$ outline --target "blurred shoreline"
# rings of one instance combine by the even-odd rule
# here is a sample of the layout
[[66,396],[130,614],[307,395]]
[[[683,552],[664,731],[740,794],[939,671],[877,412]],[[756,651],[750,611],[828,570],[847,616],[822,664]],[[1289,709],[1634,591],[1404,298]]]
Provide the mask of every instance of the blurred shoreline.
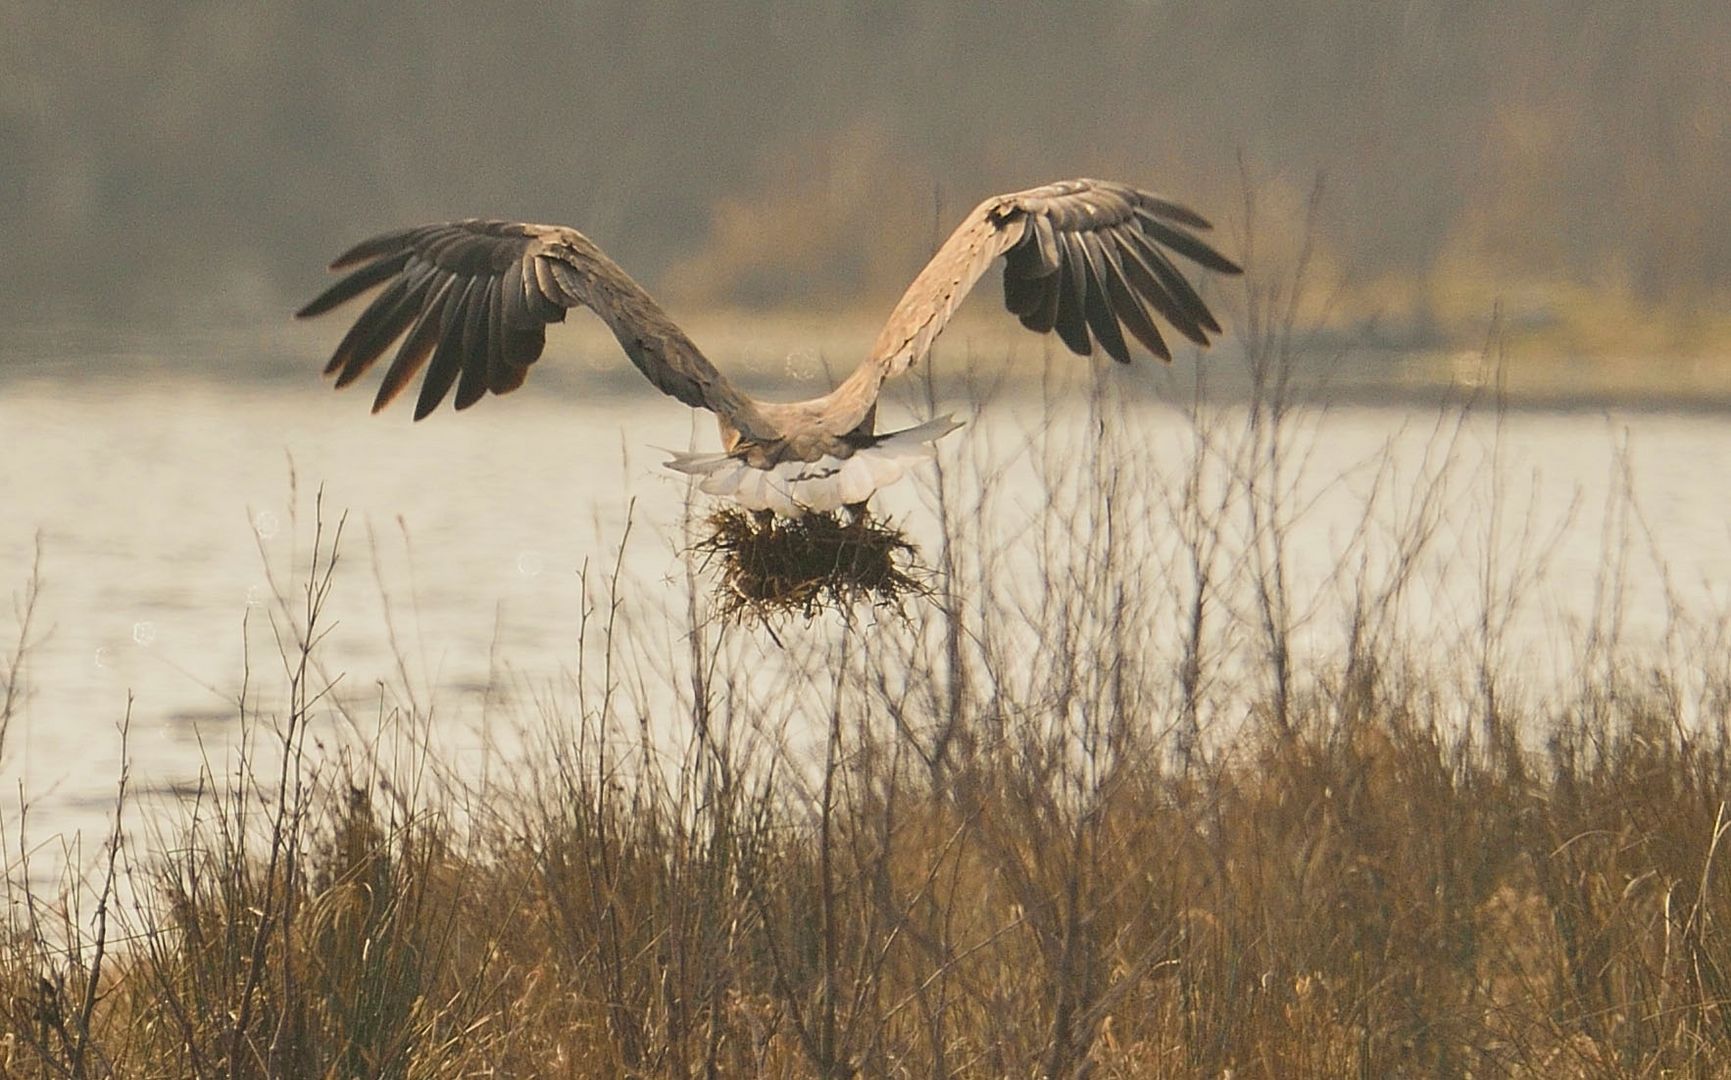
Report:
[[[1514,408],[1557,410],[1616,408],[1687,411],[1731,411],[1731,343],[1691,352],[1585,354],[1569,350],[1565,341],[1518,328],[1483,334],[1475,347],[1364,325],[1294,334],[1290,391],[1309,404],[1399,405],[1480,397]],[[49,323],[0,327],[0,386],[38,380],[121,390],[129,384],[162,380],[207,384],[324,386],[318,370],[339,335],[334,324],[296,324],[285,317],[279,321],[143,329],[105,324]],[[682,322],[716,365],[752,392],[774,399],[797,399],[822,392],[847,374],[868,350],[879,325],[874,317],[741,312],[697,313]],[[1005,391],[1037,390],[1043,379],[1084,374],[1101,361],[1071,356],[1056,341],[1027,334],[995,312],[960,315],[934,351],[939,397],[963,392],[948,385],[963,380],[988,383]],[[578,314],[554,330],[524,393],[574,398],[654,396],[597,320]],[[1182,344],[1169,366],[1143,354],[1114,377],[1124,392],[1189,401],[1200,390],[1220,404],[1244,399],[1253,390],[1239,338],[1228,336],[1208,355]],[[903,396],[922,393],[922,372],[904,381]]]

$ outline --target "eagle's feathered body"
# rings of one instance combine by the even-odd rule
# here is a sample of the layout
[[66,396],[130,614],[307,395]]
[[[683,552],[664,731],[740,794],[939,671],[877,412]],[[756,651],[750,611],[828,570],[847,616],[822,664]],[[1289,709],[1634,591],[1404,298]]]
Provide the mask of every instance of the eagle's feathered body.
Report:
[[880,385],[925,357],[957,307],[996,259],[1004,257],[1004,303],[1031,331],[1056,332],[1069,350],[1086,357],[1095,344],[1120,363],[1131,359],[1125,332],[1164,361],[1171,355],[1152,315],[1203,347],[1221,327],[1170,257],[1173,252],[1211,270],[1235,275],[1240,268],[1194,234],[1210,224],[1182,206],[1122,184],[1083,179],[1052,184],[985,200],[963,221],[904,293],[864,361],[842,382],[825,395],[789,404],[756,400],[733,386],[639,285],[580,231],[560,226],[469,220],[396,231],[362,242],[331,264],[351,271],[296,314],[312,317],[372,289],[384,286],[341,340],[325,369],[341,388],[357,380],[401,337],[372,407],[381,410],[425,370],[415,408],[416,420],[428,415],[454,390],[457,410],[518,387],[543,349],[545,328],[574,307],[588,307],[608,325],[635,366],[661,391],[718,416],[724,445],[721,454],[679,454],[669,466],[701,477],[704,491],[789,515],[859,503],[932,451],[932,442],[958,425],[946,418],[882,436],[874,431]]

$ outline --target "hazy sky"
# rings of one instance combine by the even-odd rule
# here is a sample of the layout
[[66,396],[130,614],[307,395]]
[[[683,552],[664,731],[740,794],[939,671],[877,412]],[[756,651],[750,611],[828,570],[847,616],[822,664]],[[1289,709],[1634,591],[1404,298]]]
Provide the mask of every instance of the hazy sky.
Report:
[[1108,175],[1166,191],[1241,229],[1241,165],[1262,191],[1289,198],[1327,173],[1321,247],[1356,280],[1432,298],[1463,278],[1509,288],[1536,281],[1612,289],[1667,311],[1702,304],[1731,286],[1731,10],[1724,0],[1409,0],[1098,0],[1060,5],[1013,0],[974,4],[620,0],[496,3],[0,2],[0,311],[0,326],[91,316],[230,323],[271,316],[320,286],[322,262],[352,239],[396,225],[454,216],[511,216],[580,226],[650,285],[685,305],[884,304],[956,218],[984,195],[1068,175]]

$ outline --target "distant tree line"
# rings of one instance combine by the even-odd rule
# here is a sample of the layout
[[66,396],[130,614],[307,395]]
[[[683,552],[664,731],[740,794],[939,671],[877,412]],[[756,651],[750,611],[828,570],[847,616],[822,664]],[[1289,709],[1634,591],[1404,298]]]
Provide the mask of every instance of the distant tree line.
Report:
[[1707,295],[1731,286],[1731,6],[1720,0],[1410,0],[1268,0],[1032,2],[672,0],[401,4],[388,11],[328,0],[291,4],[198,0],[147,4],[0,4],[0,311],[15,320],[101,308],[137,316],[250,312],[307,291],[320,261],[361,231],[442,216],[502,215],[579,224],[644,278],[697,302],[752,305],[878,301],[968,205],[994,191],[1064,175],[1106,173],[1157,186],[1230,218],[1240,156],[1260,173],[1302,186],[1319,170],[1330,177],[1329,244],[1359,276],[1421,278],[1444,256],[1500,272],[1583,282],[1612,276],[1651,301]]

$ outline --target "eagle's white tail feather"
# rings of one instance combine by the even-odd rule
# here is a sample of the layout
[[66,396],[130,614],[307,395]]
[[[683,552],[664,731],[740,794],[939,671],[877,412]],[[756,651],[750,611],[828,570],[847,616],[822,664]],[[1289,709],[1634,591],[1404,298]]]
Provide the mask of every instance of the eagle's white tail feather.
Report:
[[699,489],[714,496],[730,497],[750,510],[769,510],[794,518],[808,512],[828,512],[867,500],[874,492],[899,480],[909,466],[935,456],[935,441],[961,425],[951,417],[946,416],[880,438],[844,459],[827,455],[814,462],[788,461],[763,470],[727,453],[676,453],[666,466],[677,471],[703,477]]

